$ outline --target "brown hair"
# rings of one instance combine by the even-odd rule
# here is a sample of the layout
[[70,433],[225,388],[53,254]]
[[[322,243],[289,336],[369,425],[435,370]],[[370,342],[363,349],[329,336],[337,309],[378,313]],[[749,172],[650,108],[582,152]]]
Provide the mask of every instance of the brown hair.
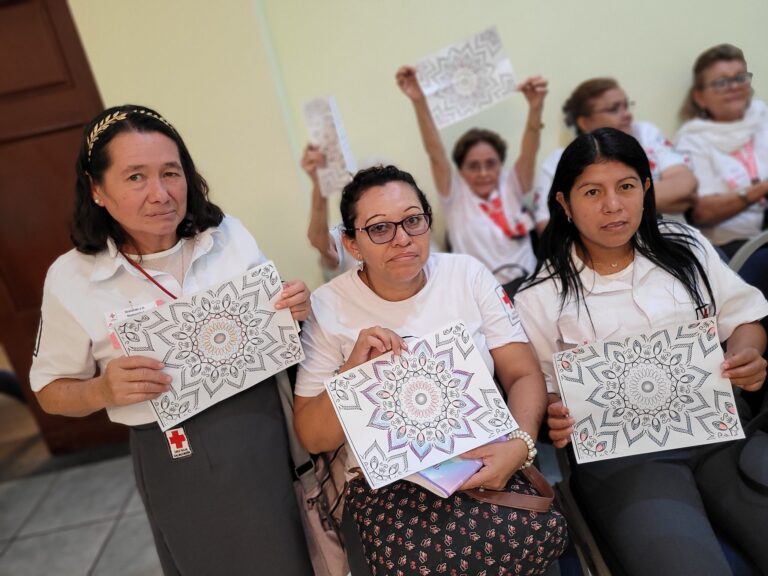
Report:
[[454,162],[457,168],[461,169],[466,156],[471,148],[480,142],[484,142],[490,145],[497,153],[502,164],[506,159],[507,142],[497,133],[489,130],[477,128],[472,128],[461,136],[454,146],[452,156]]
[[591,116],[592,112],[591,100],[599,97],[608,90],[619,88],[619,84],[615,79],[608,77],[588,79],[577,86],[563,105],[562,108],[565,123],[568,127],[572,127],[576,130],[577,134],[583,134],[576,121],[578,118]]
[[692,84],[689,90],[679,113],[680,118],[684,121],[694,118],[708,118],[708,112],[697,105],[693,97],[694,90],[700,90],[704,88],[703,80],[704,74],[711,66],[720,61],[731,61],[735,60],[743,62],[746,66],[746,61],[742,50],[731,44],[723,43],[710,48],[699,55],[694,64],[692,72],[693,72]]

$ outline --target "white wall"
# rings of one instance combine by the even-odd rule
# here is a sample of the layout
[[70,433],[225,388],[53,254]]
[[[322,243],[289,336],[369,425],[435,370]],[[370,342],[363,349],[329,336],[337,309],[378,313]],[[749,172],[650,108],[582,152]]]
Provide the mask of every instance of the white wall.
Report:
[[[220,2],[196,0],[68,0],[106,106],[131,101],[156,107],[178,127],[212,186],[214,200],[245,222],[286,277],[302,277],[315,286],[320,278],[315,259],[305,239],[309,187],[297,164],[305,136],[301,110],[303,102],[318,95],[335,94],[357,161],[376,158],[392,161],[413,172],[426,191],[433,188],[410,105],[394,84],[394,73],[401,64],[414,63],[426,54],[495,24],[519,78],[540,72],[550,79],[540,159],[571,138],[561,123],[560,106],[578,82],[597,75],[614,75],[637,103],[635,116],[655,122],[671,137],[678,126],[676,115],[690,80],[690,68],[696,56],[707,47],[727,40],[743,48],[754,76],[755,94],[768,98],[768,63],[765,58],[764,22],[768,22],[768,4],[762,0],[646,0],[641,2],[624,0],[228,0]],[[516,151],[526,108],[520,95],[444,131],[447,147],[470,125],[486,126],[502,133]]]

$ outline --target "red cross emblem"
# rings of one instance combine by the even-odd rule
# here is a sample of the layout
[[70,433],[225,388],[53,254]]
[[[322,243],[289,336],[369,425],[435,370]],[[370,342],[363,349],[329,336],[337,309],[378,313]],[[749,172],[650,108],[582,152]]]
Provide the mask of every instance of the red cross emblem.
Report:
[[187,436],[184,431],[183,427],[179,427],[165,431],[165,433],[171,455],[175,459],[190,456],[192,452]]

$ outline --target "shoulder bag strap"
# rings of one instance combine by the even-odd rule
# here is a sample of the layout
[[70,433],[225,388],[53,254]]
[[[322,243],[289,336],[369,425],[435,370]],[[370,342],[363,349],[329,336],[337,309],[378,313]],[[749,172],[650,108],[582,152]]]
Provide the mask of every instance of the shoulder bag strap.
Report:
[[554,497],[554,490],[547,480],[536,467],[531,466],[521,471],[540,495],[529,495],[506,491],[498,491],[486,489],[477,489],[465,490],[464,493],[479,501],[490,504],[495,504],[503,507],[514,508],[544,513],[550,510]]

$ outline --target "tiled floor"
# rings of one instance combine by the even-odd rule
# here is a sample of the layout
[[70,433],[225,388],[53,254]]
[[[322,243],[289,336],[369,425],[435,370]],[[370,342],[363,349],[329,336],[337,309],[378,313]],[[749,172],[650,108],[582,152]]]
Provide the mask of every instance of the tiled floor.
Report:
[[125,576],[162,576],[146,516],[134,485],[132,467],[128,456],[0,484],[0,576],[35,576],[53,574],[65,576],[94,575]]

